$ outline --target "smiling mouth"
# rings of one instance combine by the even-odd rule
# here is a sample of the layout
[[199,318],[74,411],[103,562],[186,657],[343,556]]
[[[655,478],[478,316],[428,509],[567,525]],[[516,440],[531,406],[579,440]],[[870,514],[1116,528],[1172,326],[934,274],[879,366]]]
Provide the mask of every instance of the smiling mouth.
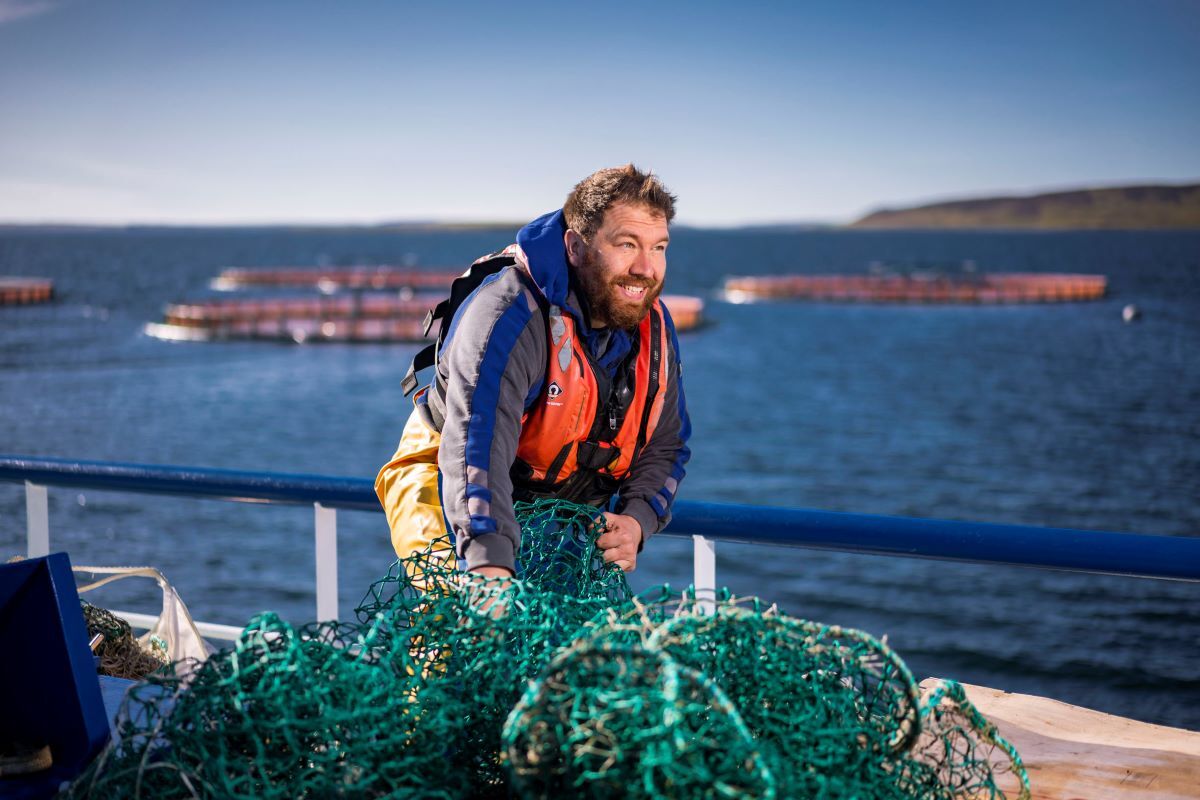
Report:
[[618,284],[618,287],[624,295],[632,299],[641,299],[645,294],[647,286],[633,286],[622,284]]

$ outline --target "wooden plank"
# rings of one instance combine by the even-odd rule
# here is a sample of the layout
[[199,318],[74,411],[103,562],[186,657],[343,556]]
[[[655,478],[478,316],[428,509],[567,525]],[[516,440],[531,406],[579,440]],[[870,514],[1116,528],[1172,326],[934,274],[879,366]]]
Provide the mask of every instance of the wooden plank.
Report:
[[[1193,800],[1200,797],[1200,733],[1135,721],[1041,697],[1009,693],[980,686],[964,685],[969,700],[1016,746],[1029,773],[1033,797],[1038,800]],[[1001,787],[1011,797],[1016,796],[1016,782],[1006,775],[1001,777]]]

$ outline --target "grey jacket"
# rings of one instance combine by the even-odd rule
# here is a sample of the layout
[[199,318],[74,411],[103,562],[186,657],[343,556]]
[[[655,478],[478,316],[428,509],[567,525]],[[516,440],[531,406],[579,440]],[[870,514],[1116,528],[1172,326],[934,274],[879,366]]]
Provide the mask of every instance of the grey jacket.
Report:
[[[548,362],[546,320],[529,286],[518,276],[519,267],[507,267],[487,280],[460,308],[439,354],[434,385],[427,394],[432,417],[442,419],[439,460],[442,506],[456,541],[458,554],[468,569],[484,566],[514,568],[521,533],[514,517],[510,469],[516,457],[523,413],[545,398],[544,378]],[[643,541],[669,523],[672,505],[690,453],[685,442],[691,432],[681,385],[677,338],[668,314],[664,314],[670,347],[664,404],[661,419],[618,492],[615,510],[636,518],[642,527]],[[562,251],[560,221],[547,216],[524,228],[511,252],[524,262],[548,300],[579,319],[579,330],[590,330],[566,274],[565,253],[554,262],[551,244],[557,231],[557,251]],[[616,360],[632,345],[626,332],[600,329],[587,337],[593,356],[600,363]],[[547,229],[538,242],[538,231],[527,233],[540,222]]]

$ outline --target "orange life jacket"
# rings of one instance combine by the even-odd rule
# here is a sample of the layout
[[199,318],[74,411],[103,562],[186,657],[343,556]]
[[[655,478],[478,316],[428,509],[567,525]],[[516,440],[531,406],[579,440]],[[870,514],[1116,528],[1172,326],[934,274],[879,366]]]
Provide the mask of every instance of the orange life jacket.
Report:
[[668,343],[661,305],[658,300],[639,325],[635,361],[619,368],[615,386],[633,379],[627,406],[619,402],[615,387],[608,398],[600,397],[600,385],[584,339],[578,333],[574,317],[553,305],[548,307],[548,366],[542,391],[535,405],[524,414],[513,474],[515,489],[538,494],[550,494],[582,502],[602,499],[619,486],[657,426],[661,416],[668,377]]

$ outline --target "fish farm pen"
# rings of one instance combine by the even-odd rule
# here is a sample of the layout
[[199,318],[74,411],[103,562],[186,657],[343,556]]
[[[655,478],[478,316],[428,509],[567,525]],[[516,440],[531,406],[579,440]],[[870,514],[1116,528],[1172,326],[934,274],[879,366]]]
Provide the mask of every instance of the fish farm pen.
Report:
[[914,273],[910,275],[783,275],[732,277],[724,282],[725,297],[734,302],[785,299],[868,303],[965,304],[1049,303],[1098,300],[1105,296],[1108,280],[1104,275],[1020,273],[992,273],[950,276],[933,273]]
[[0,305],[19,305],[43,303],[51,301],[54,297],[54,286],[52,281],[47,279],[18,277],[0,276]]
[[[256,340],[303,343],[314,342],[382,343],[423,341],[428,331],[426,316],[458,275],[448,271],[378,267],[342,269],[289,268],[263,269],[225,269],[211,284],[221,291],[256,289],[293,290],[305,288],[317,291],[304,296],[259,294],[252,297],[227,297],[166,305],[163,321],[148,323],[144,332],[153,337],[171,341]],[[663,295],[662,299],[680,332],[702,325],[704,304],[701,298],[679,295]]]
[[226,291],[249,288],[292,287],[309,287],[325,289],[380,289],[445,290],[462,271],[443,268],[418,269],[388,266],[341,268],[286,267],[268,268],[226,268],[212,282],[212,288]]

